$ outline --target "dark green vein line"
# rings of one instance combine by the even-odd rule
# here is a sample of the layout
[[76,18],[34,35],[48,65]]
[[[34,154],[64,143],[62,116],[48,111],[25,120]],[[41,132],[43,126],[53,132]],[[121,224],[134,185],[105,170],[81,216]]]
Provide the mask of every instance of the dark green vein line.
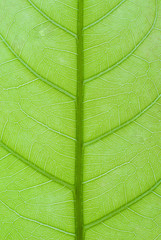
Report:
[[2,35],[0,33],[0,37],[4,43],[9,49],[12,53],[26,68],[33,74],[42,81],[53,88],[64,94],[69,97],[73,99],[75,99],[75,96],[67,91],[63,89],[55,84],[44,78],[32,69],[23,59],[19,57],[16,53],[11,47]]
[[104,221],[109,219],[113,217],[118,214],[124,210],[125,210],[132,205],[136,203],[140,200],[147,196],[148,195],[158,187],[161,183],[161,179],[159,180],[154,184],[156,185],[154,185],[146,191],[135,198],[129,202],[120,207],[106,215],[86,225],[85,226],[85,230],[89,229],[103,222]]
[[54,25],[66,32],[73,36],[73,37],[77,38],[77,35],[73,32],[71,31],[67,28],[61,25],[52,19],[48,16],[34,4],[31,0],[27,0],[33,7],[34,8],[44,17],[50,22]]
[[83,30],[89,29],[91,27],[99,23],[111,14],[120,7],[123,3],[127,1],[128,0],[123,0],[112,9],[100,18],[98,19],[94,22],[90,24],[83,28]]
[[161,95],[161,93],[154,101],[145,108],[138,114],[134,116],[134,117],[127,121],[117,127],[113,128],[112,130],[105,133],[101,135],[96,138],[89,141],[85,143],[84,142],[84,146],[88,146],[99,141],[100,140],[114,133],[119,130],[128,125],[137,119],[141,116],[148,110],[160,99]]
[[66,231],[53,226],[49,225],[33,219],[26,217],[20,214],[16,211],[10,207],[5,203],[1,200],[0,201],[4,206],[17,215],[21,218],[25,220],[30,221],[36,223],[45,227],[47,227],[54,230],[58,231],[67,235],[69,235],[73,236],[76,234],[71,233]]
[[10,153],[15,157],[20,160],[27,165],[33,169],[37,172],[43,175],[54,182],[55,182],[64,186],[73,191],[74,188],[73,185],[58,178],[47,172],[36,165],[19,154],[10,148],[5,144],[1,141],[0,142],[0,147],[3,147],[6,151]]
[[83,0],[78,0],[78,9],[77,30],[77,38],[78,36],[77,45],[77,92],[76,113],[76,146],[75,155],[76,153],[75,160],[75,222],[76,240],[82,240],[84,239],[84,235],[83,210],[83,184],[82,186],[83,178],[83,92],[84,70],[84,64],[83,43]]
[[101,72],[94,75],[84,80],[84,83],[86,83],[96,79],[97,78],[98,78],[114,69],[115,68],[117,67],[131,56],[139,47],[147,38],[151,33],[154,28],[157,18],[157,0],[156,1],[156,12],[154,21],[150,29],[146,34],[139,42],[131,52],[127,54],[127,55],[117,62],[110,67],[102,71]]

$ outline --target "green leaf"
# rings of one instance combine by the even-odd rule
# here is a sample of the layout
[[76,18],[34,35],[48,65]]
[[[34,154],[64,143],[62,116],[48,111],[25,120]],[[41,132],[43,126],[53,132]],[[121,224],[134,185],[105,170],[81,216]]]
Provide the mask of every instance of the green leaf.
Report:
[[0,0],[0,239],[5,240],[63,240],[161,240],[161,94],[161,0],[24,0]]

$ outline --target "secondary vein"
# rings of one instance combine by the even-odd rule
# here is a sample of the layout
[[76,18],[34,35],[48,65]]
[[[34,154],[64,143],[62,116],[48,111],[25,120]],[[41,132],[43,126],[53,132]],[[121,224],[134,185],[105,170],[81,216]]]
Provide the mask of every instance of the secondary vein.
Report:
[[107,132],[106,132],[103,134],[93,139],[88,141],[89,142],[84,143],[84,146],[88,146],[99,141],[100,140],[108,136],[109,136],[117,131],[119,131],[119,130],[133,122],[140,117],[147,111],[160,99],[161,95],[160,93],[153,101],[140,112],[136,115],[127,121],[126,121],[120,125]]
[[113,8],[104,15],[92,23],[88,25],[85,27],[84,26],[84,30],[85,30],[99,23],[111,14],[120,7],[123,3],[127,1],[128,0],[123,0],[119,3]]
[[40,75],[33,69],[19,56],[17,54],[11,47],[4,37],[0,34],[0,37],[5,45],[7,46],[12,53],[17,59],[18,60],[33,74],[43,82],[55,89],[67,96],[73,99],[75,99],[75,96],[69,92],[64,89],[63,89],[57,85],[51,82]]
[[146,191],[141,194],[132,200],[116,209],[113,211],[98,219],[92,222],[87,224],[86,226],[85,224],[85,228],[86,230],[91,228],[106,220],[110,219],[124,210],[125,210],[129,207],[136,203],[140,200],[142,199],[154,191],[161,183],[161,179],[159,179],[153,186]]
[[48,16],[34,4],[31,0],[27,0],[32,6],[34,8],[43,16],[50,22],[54,25],[66,32],[73,36],[73,37],[77,38],[77,35],[76,34],[65,27],[61,25],[52,19]]
[[6,151],[10,153],[15,157],[20,160],[27,165],[33,169],[37,172],[43,175],[49,179],[53,180],[52,181],[62,185],[66,187],[71,190],[73,190],[73,185],[58,178],[47,172],[33,163],[22,156],[18,153],[13,150],[4,143],[1,140],[0,143],[0,147],[4,148]]
[[98,78],[114,69],[117,67],[126,60],[141,46],[151,33],[153,30],[156,23],[157,17],[157,0],[156,1],[156,8],[155,17],[153,23],[151,27],[147,33],[145,35],[137,44],[126,56],[120,59],[120,60],[104,70],[103,70],[100,72],[84,80],[84,83],[87,83]]

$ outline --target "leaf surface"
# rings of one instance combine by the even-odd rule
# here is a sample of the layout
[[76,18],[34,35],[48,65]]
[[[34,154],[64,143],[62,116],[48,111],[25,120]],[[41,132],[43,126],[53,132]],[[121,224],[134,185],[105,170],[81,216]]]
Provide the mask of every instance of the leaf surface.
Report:
[[0,239],[59,240],[124,240],[161,239],[161,116],[161,0],[155,0],[62,0],[58,1],[52,0],[0,0],[0,194]]

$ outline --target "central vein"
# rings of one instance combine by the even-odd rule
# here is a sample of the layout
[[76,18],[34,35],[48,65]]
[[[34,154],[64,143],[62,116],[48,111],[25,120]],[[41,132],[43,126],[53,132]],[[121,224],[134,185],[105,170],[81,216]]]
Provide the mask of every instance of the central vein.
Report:
[[75,218],[76,236],[76,240],[83,240],[84,236],[83,225],[83,189],[82,185],[83,179],[83,90],[84,70],[84,66],[83,45],[83,0],[78,0],[78,9],[77,30],[77,90],[76,111],[76,151],[75,172]]

